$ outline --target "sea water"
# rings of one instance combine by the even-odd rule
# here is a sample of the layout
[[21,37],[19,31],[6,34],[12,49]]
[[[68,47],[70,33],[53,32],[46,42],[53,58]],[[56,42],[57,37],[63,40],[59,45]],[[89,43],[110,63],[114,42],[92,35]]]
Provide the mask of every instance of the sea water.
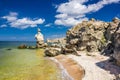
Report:
[[35,42],[6,42],[2,41],[1,43],[0,41],[0,80],[62,80],[61,77],[60,72],[56,64],[55,64],[51,61],[48,59],[44,57],[44,50],[42,49],[17,49],[17,46],[21,44],[32,45],[30,46],[35,46]]

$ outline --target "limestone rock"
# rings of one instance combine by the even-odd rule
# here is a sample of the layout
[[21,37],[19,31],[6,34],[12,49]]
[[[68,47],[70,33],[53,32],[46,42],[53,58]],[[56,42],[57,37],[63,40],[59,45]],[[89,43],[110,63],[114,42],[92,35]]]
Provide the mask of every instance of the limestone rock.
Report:
[[35,36],[36,40],[36,47],[38,48],[42,48],[44,45],[44,38],[42,33],[39,31],[41,31],[38,27],[38,32]]
[[78,50],[85,50],[90,52],[91,51],[95,51],[102,50],[105,45],[106,41],[105,37],[104,36],[104,32],[107,25],[108,27],[108,24],[104,22],[100,21],[96,21],[95,19],[91,19],[90,21],[85,21],[75,26],[69,30],[67,31],[66,36],[66,40],[67,44],[71,45],[77,49]]
[[113,56],[116,60],[118,65],[120,66],[120,24],[119,22],[118,28],[115,34],[114,39],[114,52]]
[[112,23],[111,21],[106,29],[105,34],[105,36],[108,41],[112,41],[113,39],[114,34],[117,29],[118,25],[120,21],[118,18],[114,18]]
[[61,53],[61,49],[59,48],[46,48],[44,52],[45,54],[45,56],[47,56],[51,57],[59,55]]
[[51,39],[47,39],[47,43],[58,43],[65,44],[66,43],[66,39],[63,37],[64,38],[59,38]]

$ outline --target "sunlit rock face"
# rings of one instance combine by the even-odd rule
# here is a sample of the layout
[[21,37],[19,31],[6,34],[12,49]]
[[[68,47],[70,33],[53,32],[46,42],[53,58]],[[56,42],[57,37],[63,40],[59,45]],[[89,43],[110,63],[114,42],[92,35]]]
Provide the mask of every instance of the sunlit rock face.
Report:
[[105,29],[108,25],[108,23],[102,21],[98,21],[92,18],[92,19],[88,21],[84,21],[81,23],[71,28],[71,29],[67,31],[66,38],[67,44],[71,46],[72,47],[76,48],[78,50],[87,50],[89,52],[93,51],[97,51],[100,50],[100,51],[104,48],[106,41],[105,36],[104,38],[104,33]]
[[44,45],[44,38],[43,34],[42,34],[40,29],[38,27],[38,32],[35,36],[37,45],[36,43],[36,47],[38,48],[42,48]]
[[[119,18],[115,17],[116,18],[113,18],[112,22],[109,22],[99,21],[92,18],[91,20],[87,21],[83,21],[83,22],[78,24],[67,31],[66,36],[66,42],[67,46],[69,46],[71,48],[76,48],[78,50],[82,50],[82,51],[84,50],[90,52],[97,51],[101,51],[101,53],[108,54],[112,54],[114,53],[114,49],[115,43],[118,44],[117,41],[118,40],[117,36],[114,35],[119,35],[118,32],[119,31],[118,27],[119,29],[118,25],[120,22]],[[116,41],[113,39],[117,38],[117,40]]]

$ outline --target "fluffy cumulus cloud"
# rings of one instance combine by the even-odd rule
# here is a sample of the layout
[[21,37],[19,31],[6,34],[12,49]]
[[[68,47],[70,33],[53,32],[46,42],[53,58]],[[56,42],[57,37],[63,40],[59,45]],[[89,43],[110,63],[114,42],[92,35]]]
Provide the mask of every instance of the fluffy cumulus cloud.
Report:
[[72,26],[79,23],[84,20],[88,20],[88,17],[87,19],[86,14],[98,11],[99,10],[104,7],[104,6],[109,4],[116,3],[120,2],[120,0],[99,0],[99,2],[92,4],[85,5],[85,3],[89,1],[90,0],[69,0],[68,2],[60,4],[57,8],[57,11],[55,12],[59,13],[54,17],[56,17],[55,24],[60,25],[68,26]]
[[9,15],[1,17],[4,19],[6,19],[8,24],[12,27],[23,29],[30,27],[35,27],[40,24],[43,24],[45,20],[46,19],[40,19],[42,18],[34,20],[26,17],[20,19],[19,17],[18,19],[18,13],[14,12],[10,12]]

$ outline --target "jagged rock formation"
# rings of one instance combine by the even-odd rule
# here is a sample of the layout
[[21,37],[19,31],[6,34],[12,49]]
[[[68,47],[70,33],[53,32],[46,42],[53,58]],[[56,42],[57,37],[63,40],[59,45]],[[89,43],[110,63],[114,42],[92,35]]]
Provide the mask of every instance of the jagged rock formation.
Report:
[[67,44],[71,46],[71,44],[73,48],[74,47],[78,50],[87,50],[88,52],[92,51],[96,51],[100,50],[100,51],[104,48],[106,41],[105,37],[104,36],[105,29],[108,25],[109,24],[101,21],[97,21],[94,19],[89,20],[91,21],[85,21],[73,27],[72,29],[68,30],[66,36]]
[[48,47],[58,48],[62,48],[60,47],[63,46],[66,44],[66,39],[64,38],[58,38],[54,39],[47,39]]
[[114,43],[114,52],[113,56],[116,60],[118,65],[120,66],[120,22],[115,33],[114,38],[113,45]]
[[113,22],[109,22],[97,21],[94,19],[89,20],[91,21],[84,21],[81,23],[68,30],[66,34],[66,46],[64,50],[71,49],[71,50],[75,48],[76,50],[80,50],[82,51],[84,50],[89,52],[100,51],[104,54],[110,55],[113,54],[113,56],[116,60],[118,65],[120,65],[120,20],[117,18],[115,18],[111,21]]
[[107,54],[113,54],[115,44],[114,46],[114,40],[116,36],[115,37],[117,30],[118,32],[118,25],[120,22],[120,20],[119,19],[115,17],[112,21],[113,22],[110,22],[106,29],[104,33],[106,40],[107,40],[106,49],[104,49],[104,52]]
[[47,39],[47,43],[58,43],[65,44],[66,43],[66,39],[64,37],[62,38],[51,39]]
[[[59,47],[61,51],[57,51],[53,49],[47,50],[46,51],[46,55],[55,56],[59,54],[66,54],[68,53],[78,55],[77,51],[79,51],[77,50],[84,51],[82,50],[90,52],[100,51],[101,53],[101,54],[113,56],[111,57],[114,58],[118,65],[120,65],[120,20],[117,18],[115,18],[111,21],[113,22],[108,22],[98,21],[92,18],[92,19],[88,21],[84,21],[81,23],[73,27],[66,32],[66,42],[65,46],[63,46]],[[59,43],[59,40],[58,41]]]
[[38,27],[38,32],[35,36],[35,37],[37,41],[36,42],[36,46],[37,48],[41,48],[44,47],[44,39],[43,34],[42,34],[40,29]]

